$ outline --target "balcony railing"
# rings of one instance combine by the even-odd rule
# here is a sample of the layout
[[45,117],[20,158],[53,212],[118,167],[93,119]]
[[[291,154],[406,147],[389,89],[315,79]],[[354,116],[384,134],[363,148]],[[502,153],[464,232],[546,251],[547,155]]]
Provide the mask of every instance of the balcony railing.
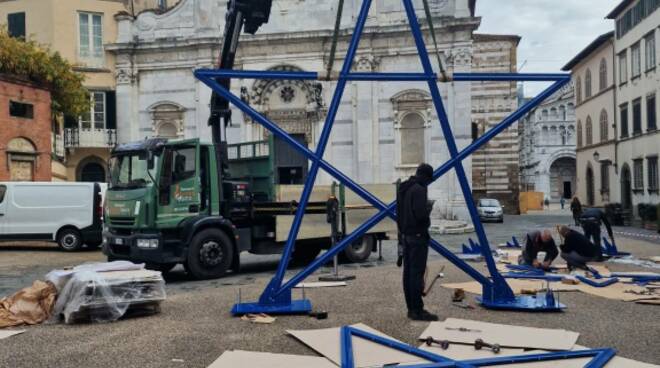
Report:
[[64,143],[65,148],[110,148],[115,146],[117,141],[116,129],[89,129],[65,128]]

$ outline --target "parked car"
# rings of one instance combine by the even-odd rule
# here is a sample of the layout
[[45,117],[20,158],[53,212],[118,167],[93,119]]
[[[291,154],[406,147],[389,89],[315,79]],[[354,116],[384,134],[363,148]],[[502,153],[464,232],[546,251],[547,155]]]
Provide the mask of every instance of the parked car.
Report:
[[84,245],[91,248],[99,247],[102,243],[103,209],[102,204],[106,185],[97,183],[13,182],[0,182],[0,241],[7,241],[40,240],[57,242],[60,248],[66,251],[77,251]]
[[482,222],[491,221],[495,221],[503,224],[503,209],[498,200],[494,199],[479,199],[477,205],[478,213],[480,218]]

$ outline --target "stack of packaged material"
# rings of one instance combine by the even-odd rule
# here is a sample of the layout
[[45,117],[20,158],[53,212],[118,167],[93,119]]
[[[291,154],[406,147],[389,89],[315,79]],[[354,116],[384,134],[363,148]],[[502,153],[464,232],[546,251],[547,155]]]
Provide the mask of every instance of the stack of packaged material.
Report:
[[123,261],[114,262],[87,264],[81,265],[69,270],[55,270],[46,275],[47,280],[53,283],[58,288],[58,297],[53,312],[53,319],[63,319],[67,324],[79,321],[108,322],[114,321],[125,315],[128,311],[157,313],[160,309],[160,303],[166,299],[165,283],[160,272],[145,270],[143,264],[138,265]]

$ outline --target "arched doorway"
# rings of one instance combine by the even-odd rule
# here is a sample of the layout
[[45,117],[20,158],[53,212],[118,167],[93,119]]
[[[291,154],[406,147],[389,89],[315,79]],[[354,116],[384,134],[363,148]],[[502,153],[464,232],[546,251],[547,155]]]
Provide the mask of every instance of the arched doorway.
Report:
[[626,164],[624,164],[621,170],[621,204],[623,209],[630,210],[632,209],[632,191],[631,174],[629,166]]
[[561,198],[569,199],[572,197],[575,190],[576,176],[576,160],[571,157],[560,157],[553,162],[550,167],[550,195],[553,200],[558,200]]
[[104,160],[99,157],[95,156],[88,156],[79,162],[76,168],[76,180],[80,182],[106,182],[106,164]]
[[35,164],[37,156],[35,145],[29,140],[22,137],[18,137],[9,141],[7,147],[8,162],[11,181],[33,181],[35,172]]
[[586,173],[587,205],[592,206],[594,206],[595,201],[594,186],[595,188],[594,181],[594,175],[593,170],[590,165],[589,167],[588,165]]
[[92,162],[85,165],[81,170],[80,181],[85,182],[106,182],[106,177],[105,168],[101,165],[97,163]]

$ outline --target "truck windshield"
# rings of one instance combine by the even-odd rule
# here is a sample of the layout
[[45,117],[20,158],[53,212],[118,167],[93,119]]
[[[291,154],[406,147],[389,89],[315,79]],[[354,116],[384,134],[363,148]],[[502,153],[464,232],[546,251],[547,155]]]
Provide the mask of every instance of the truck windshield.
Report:
[[151,177],[155,177],[158,160],[158,156],[153,156],[151,164],[149,163],[149,159],[146,152],[140,152],[114,156],[110,160],[110,187],[114,189],[127,189],[144,187],[148,184],[153,182]]

